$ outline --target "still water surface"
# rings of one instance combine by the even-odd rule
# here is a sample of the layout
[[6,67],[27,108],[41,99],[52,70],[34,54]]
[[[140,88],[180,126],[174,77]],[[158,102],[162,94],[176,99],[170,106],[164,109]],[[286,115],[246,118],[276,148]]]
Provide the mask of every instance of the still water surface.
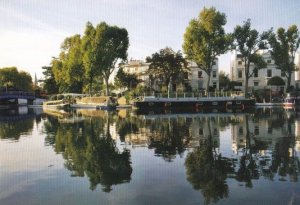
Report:
[[299,179],[300,161],[300,119],[295,112],[278,109],[260,109],[247,113],[173,113],[138,115],[125,110],[114,112],[83,110],[77,110],[69,113],[45,112],[39,109],[29,110],[25,109],[21,110],[1,111],[0,116],[0,205],[21,204],[25,205],[44,204],[111,204],[115,205],[155,204],[262,204],[267,205],[300,204],[300,184]]

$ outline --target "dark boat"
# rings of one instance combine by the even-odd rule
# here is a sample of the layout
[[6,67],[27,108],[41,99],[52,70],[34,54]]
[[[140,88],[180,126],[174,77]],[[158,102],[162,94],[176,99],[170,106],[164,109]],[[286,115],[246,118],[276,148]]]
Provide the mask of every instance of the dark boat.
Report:
[[255,99],[248,99],[244,97],[239,96],[233,97],[198,97],[176,98],[163,98],[151,96],[145,96],[133,102],[133,108],[138,109],[145,109],[162,108],[167,109],[180,108],[184,108],[207,109],[211,109],[215,108],[219,109],[224,108],[230,109],[234,108],[238,108],[244,110],[245,108],[254,107],[255,105]]

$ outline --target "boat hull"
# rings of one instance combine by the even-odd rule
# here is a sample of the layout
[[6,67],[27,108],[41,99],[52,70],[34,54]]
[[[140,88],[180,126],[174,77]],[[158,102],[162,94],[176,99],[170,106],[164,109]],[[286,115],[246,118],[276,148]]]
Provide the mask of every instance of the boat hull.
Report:
[[188,100],[164,99],[166,100],[161,99],[157,99],[155,98],[152,100],[142,101],[138,101],[133,103],[133,107],[137,109],[150,109],[157,108],[172,109],[177,108],[175,109],[186,108],[194,108],[198,109],[209,108],[209,109],[216,108],[220,109],[221,108],[229,108],[227,109],[235,108],[244,109],[248,107],[254,107],[255,105],[255,100],[253,99],[210,99]]

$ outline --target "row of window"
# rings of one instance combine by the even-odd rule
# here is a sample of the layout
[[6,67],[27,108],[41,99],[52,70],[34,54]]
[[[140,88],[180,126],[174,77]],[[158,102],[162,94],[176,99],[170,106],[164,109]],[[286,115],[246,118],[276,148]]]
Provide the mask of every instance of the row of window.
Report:
[[[272,60],[268,59],[270,60],[267,60],[267,63],[270,64],[272,63]],[[238,65],[242,65],[243,62],[242,61],[238,61]]]
[[[272,77],[272,69],[268,69],[267,72],[267,77]],[[240,70],[238,72],[238,78],[243,78],[243,72],[244,71]],[[258,77],[258,70],[255,70],[253,73],[253,77]],[[283,73],[281,70],[281,77],[285,77],[284,71]]]
[[[198,71],[198,78],[203,78],[203,72],[202,71]],[[212,71],[212,77],[215,78],[217,77],[217,71]]]

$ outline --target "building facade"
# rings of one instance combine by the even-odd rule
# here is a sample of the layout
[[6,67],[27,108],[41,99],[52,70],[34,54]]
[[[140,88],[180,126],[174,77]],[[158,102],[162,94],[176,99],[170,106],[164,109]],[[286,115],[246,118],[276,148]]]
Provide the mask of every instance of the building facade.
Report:
[[[193,91],[196,91],[205,90],[206,88],[208,77],[207,73],[200,69],[195,62],[190,62],[192,61],[188,62],[189,73],[188,78],[189,83]],[[212,70],[211,73],[210,83],[209,86],[214,88],[215,89],[219,90],[219,76],[218,63],[218,59],[216,59],[213,64]]]
[[[179,87],[184,87],[184,91],[187,91],[189,87],[194,91],[206,90],[206,88],[208,77],[206,73],[198,67],[196,63],[190,61],[188,64],[189,71],[184,80],[181,86],[176,82],[172,81],[171,90],[176,92],[179,88]],[[158,78],[152,78],[150,81],[150,77],[147,72],[149,68],[150,63],[147,63],[142,60],[131,60],[127,63],[123,67],[124,72],[137,75],[138,78],[143,86],[151,87],[155,90],[160,91],[162,86],[164,85],[162,79]],[[213,64],[211,73],[210,86],[218,90],[219,88],[219,77],[218,62],[217,58]]]
[[[271,56],[270,52],[264,52],[262,51],[258,54],[263,57],[263,60],[267,63],[267,67],[254,72],[252,71],[255,69],[255,65],[252,62],[250,65],[250,73],[254,74],[249,78],[248,83],[249,88],[256,89],[262,89],[266,88],[267,85],[268,87],[268,80],[272,78],[273,77],[277,76],[281,78],[285,81],[285,86],[280,86],[279,89],[283,91],[286,87],[286,84],[287,80],[285,76],[281,71],[281,70],[277,68],[274,61]],[[231,61],[230,76],[231,80],[234,81],[238,82],[241,84],[240,89],[243,90],[245,85],[245,74],[244,69],[245,65],[242,58],[241,57],[235,50],[232,55]],[[295,74],[293,73],[292,75],[291,86],[295,86]]]

